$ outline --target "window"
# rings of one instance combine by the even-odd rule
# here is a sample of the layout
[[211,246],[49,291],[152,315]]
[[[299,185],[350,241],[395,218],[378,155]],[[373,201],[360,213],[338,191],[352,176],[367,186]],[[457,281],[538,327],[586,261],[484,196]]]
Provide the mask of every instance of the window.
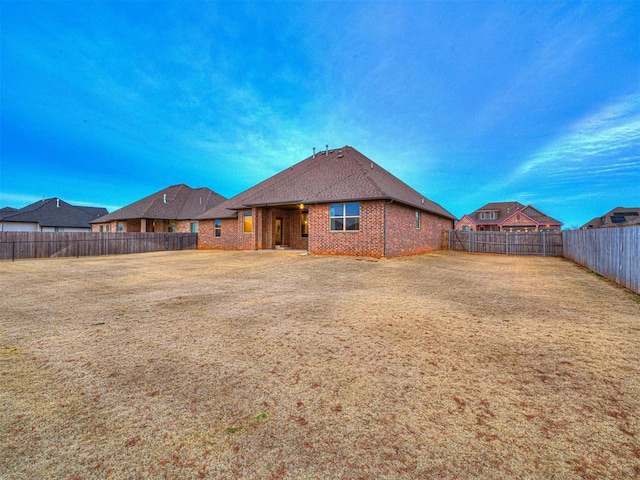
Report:
[[102,233],[104,232],[104,226],[102,225],[100,226],[99,227],[99,232]]
[[190,227],[191,234],[192,233],[197,233],[198,231],[198,223],[196,222],[191,222]]
[[415,227],[416,229],[420,229],[420,211],[415,211]]
[[219,219],[215,219],[214,222],[214,236],[216,237],[220,237],[221,235],[221,220]]
[[117,226],[117,231],[118,233],[122,233],[123,231],[123,225],[122,223],[118,223]]
[[301,237],[308,237],[308,211],[304,211],[302,212],[301,213]]
[[493,211],[489,211],[491,212],[480,212],[479,215],[479,219],[483,220],[488,219],[489,219],[493,220],[497,218],[497,212]]
[[106,228],[106,232],[109,233],[110,231],[110,225],[107,225]]
[[330,227],[332,231],[355,231],[359,230],[360,210],[360,203],[338,203],[336,204],[330,204]]
[[243,216],[243,233],[252,233],[252,225],[253,223],[252,218],[252,214],[250,213],[245,213]]
[[55,227],[54,230],[56,232],[64,232],[64,227]]
[[469,231],[469,226],[463,226],[462,229],[462,231]]

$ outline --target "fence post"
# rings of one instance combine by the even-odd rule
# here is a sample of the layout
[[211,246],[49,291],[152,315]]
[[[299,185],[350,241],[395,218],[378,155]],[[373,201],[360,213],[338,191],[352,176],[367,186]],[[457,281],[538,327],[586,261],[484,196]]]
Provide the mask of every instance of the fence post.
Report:
[[543,256],[546,256],[546,235],[544,229],[542,232],[543,254]]
[[508,255],[509,255],[509,231],[505,232],[505,254]]
[[12,242],[12,261],[15,261],[15,246],[16,242],[14,242],[16,241]]

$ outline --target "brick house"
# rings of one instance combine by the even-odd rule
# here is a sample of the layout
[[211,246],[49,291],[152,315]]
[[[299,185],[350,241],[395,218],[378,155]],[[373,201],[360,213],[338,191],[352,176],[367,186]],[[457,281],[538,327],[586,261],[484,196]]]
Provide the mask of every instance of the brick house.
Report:
[[379,257],[390,257],[422,253],[440,248],[441,232],[452,227],[455,217],[438,204],[431,201],[379,166],[352,147],[346,147],[317,153],[218,205],[199,216],[199,247],[204,248],[258,250],[280,248],[304,249],[313,254],[334,254]]
[[455,230],[492,231],[512,232],[551,231],[557,231],[561,230],[562,222],[546,215],[539,210],[530,205],[526,206],[518,202],[498,202],[489,203],[470,214],[465,214],[455,225]]
[[175,232],[180,233],[197,232],[197,222],[195,218],[207,210],[225,201],[224,197],[207,188],[198,188],[194,189],[183,184],[168,187],[102,217],[95,219],[92,223],[92,232]]

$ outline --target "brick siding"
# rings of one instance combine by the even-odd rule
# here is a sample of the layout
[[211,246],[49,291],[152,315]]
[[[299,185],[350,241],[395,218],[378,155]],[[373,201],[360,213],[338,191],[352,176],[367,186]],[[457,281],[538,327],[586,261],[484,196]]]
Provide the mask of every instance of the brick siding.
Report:
[[386,208],[387,229],[386,242],[386,257],[392,257],[419,254],[439,249],[441,248],[441,239],[442,231],[452,229],[452,221],[420,210],[420,227],[416,228],[416,209],[397,203],[387,203]]
[[468,230],[476,230],[476,225],[470,220],[468,216],[464,216],[462,219],[455,224],[455,229],[458,230],[463,230],[463,227],[468,227]]
[[[275,248],[275,219],[280,216],[283,220],[283,244],[296,249],[307,249],[312,254],[326,254],[362,256],[379,258],[384,256],[391,257],[424,253],[440,248],[441,232],[452,228],[452,221],[420,210],[421,222],[419,230],[415,226],[415,208],[396,203],[390,203],[382,200],[360,202],[360,229],[356,231],[330,231],[330,204],[308,205],[309,237],[301,237],[301,216],[300,209],[270,208],[256,208],[238,211],[238,219],[221,219],[221,237],[214,237],[214,220],[199,220],[198,232],[199,236],[199,249],[232,249],[236,250],[271,249]],[[243,234],[243,213],[253,213],[253,234]],[[387,227],[386,238],[384,230],[385,218]]]
[[330,231],[330,204],[309,205],[309,254],[331,254],[365,256],[380,258],[384,255],[384,236],[383,232],[384,216],[384,201],[368,201],[360,203],[360,231]]
[[249,242],[246,241],[246,237],[252,237],[242,233],[242,214],[237,218],[221,219],[221,235],[215,238],[214,231],[214,220],[200,220],[198,227],[198,242],[199,248],[206,249],[215,249],[232,250],[251,249]]

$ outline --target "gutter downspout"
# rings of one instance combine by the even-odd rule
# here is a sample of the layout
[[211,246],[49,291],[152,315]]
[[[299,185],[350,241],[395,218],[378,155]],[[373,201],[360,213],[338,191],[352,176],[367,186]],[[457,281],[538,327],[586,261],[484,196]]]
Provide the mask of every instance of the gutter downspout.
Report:
[[395,201],[392,199],[383,203],[383,255],[381,256],[386,257],[387,255],[387,204],[391,204]]

